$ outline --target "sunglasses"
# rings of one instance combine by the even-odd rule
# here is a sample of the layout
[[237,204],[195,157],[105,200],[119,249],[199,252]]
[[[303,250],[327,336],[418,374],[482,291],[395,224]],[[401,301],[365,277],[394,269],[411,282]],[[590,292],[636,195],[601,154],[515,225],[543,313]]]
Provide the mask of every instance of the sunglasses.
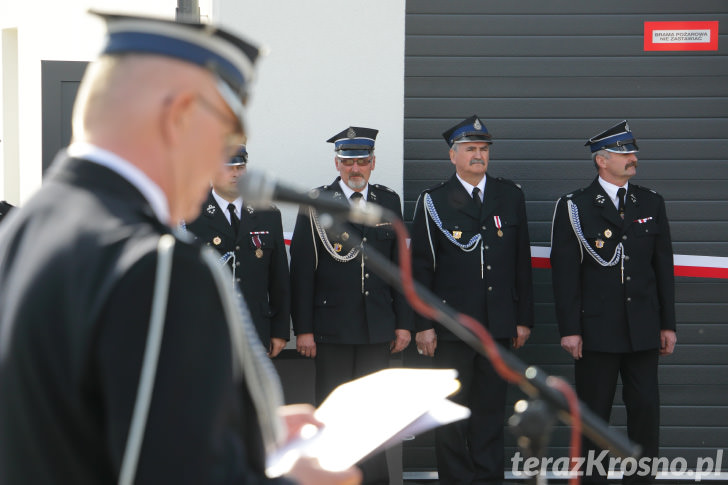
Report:
[[355,164],[361,167],[367,166],[371,163],[372,159],[371,157],[367,158],[339,158],[339,163],[347,167],[351,167]]

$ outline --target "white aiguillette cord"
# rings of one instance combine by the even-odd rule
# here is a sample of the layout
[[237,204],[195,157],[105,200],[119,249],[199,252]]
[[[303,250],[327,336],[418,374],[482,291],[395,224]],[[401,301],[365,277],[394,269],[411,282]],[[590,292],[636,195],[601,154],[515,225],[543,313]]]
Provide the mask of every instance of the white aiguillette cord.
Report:
[[[210,270],[220,295],[230,335],[233,360],[233,376],[238,379],[244,377],[257,414],[266,453],[271,454],[286,436],[286,430],[276,410],[283,404],[283,391],[273,365],[265,355],[248,313],[231,289],[224,273],[213,255],[213,250],[202,250],[202,260]],[[164,327],[175,240],[174,236],[166,234],[161,236],[158,245],[158,258],[155,278],[154,295],[142,369],[133,413],[119,477],[118,485],[132,485],[135,477],[153,390]]]
[[134,480],[153,391],[159,354],[163,333],[172,264],[172,260],[175,238],[169,234],[161,235],[157,248],[158,256],[154,289],[154,294],[142,368],[131,422],[119,476],[119,485],[131,485]]

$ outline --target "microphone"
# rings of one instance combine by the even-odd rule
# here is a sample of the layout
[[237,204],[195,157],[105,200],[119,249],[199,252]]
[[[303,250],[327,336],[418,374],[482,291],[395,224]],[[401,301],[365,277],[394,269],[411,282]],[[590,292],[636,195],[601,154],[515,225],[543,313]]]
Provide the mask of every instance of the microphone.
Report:
[[274,201],[310,206],[323,214],[329,214],[334,217],[342,217],[354,223],[373,226],[385,220],[385,211],[382,207],[375,204],[365,204],[364,208],[356,204],[352,205],[344,198],[334,198],[332,194],[314,189],[307,191],[300,190],[279,181],[275,176],[259,171],[249,169],[238,181],[237,186],[239,192],[248,205],[257,206],[268,206]]

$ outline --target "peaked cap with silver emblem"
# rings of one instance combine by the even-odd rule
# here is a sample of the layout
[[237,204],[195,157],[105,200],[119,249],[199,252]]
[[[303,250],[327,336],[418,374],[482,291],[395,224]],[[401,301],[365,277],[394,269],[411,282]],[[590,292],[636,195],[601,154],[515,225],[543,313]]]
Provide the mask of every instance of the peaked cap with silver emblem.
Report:
[[91,10],[90,13],[100,16],[106,21],[107,33],[106,44],[100,54],[113,55],[132,53],[150,54],[174,58],[194,64],[210,71],[217,79],[218,90],[225,101],[243,125],[243,108],[249,87],[254,75],[254,64],[259,54],[259,48],[230,32],[213,25],[194,22],[178,22],[168,19],[109,13]]
[[596,152],[600,150],[604,150],[615,153],[635,153],[639,151],[636,141],[629,127],[627,120],[623,120],[610,128],[594,136],[587,141],[584,145],[590,147],[592,153]]
[[334,143],[336,155],[340,158],[362,158],[370,156],[374,150],[375,140],[379,130],[368,128],[351,126],[328,139],[326,143]]
[[492,144],[492,138],[483,122],[479,119],[477,115],[473,115],[459,123],[443,133],[442,136],[451,148],[455,143],[470,142],[485,142]]
[[246,165],[248,160],[248,153],[245,145],[240,145],[235,155],[229,159],[226,165],[231,166],[237,166]]

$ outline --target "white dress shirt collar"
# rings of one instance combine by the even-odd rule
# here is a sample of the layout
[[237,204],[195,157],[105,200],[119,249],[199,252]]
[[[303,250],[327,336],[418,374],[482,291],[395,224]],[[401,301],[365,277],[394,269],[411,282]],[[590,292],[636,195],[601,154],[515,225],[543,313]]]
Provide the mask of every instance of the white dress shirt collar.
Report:
[[[598,181],[609,197],[617,209],[619,205],[617,194],[618,189],[622,187],[613,184],[606,181],[600,177],[598,177]],[[623,187],[625,188],[626,192],[628,192],[628,181]]]
[[123,158],[109,151],[88,143],[77,142],[71,144],[66,151],[69,156],[86,160],[108,168],[126,180],[140,192],[150,205],[155,215],[159,221],[169,226],[178,222],[170,220],[169,203],[162,189],[141,170]]
[[[213,197],[221,209],[227,220],[230,224],[230,214],[227,208],[230,202],[225,199],[221,196],[212,188],[212,193]],[[242,197],[238,197],[232,202],[235,206],[236,210],[236,214],[240,220],[242,218],[242,203],[243,205]]]
[[472,196],[472,192],[475,187],[478,187],[480,190],[479,197],[480,195],[481,203],[484,199],[484,195],[486,182],[486,176],[484,175],[480,182],[474,186],[462,179],[456,172],[456,176],[467,192],[468,194]]

